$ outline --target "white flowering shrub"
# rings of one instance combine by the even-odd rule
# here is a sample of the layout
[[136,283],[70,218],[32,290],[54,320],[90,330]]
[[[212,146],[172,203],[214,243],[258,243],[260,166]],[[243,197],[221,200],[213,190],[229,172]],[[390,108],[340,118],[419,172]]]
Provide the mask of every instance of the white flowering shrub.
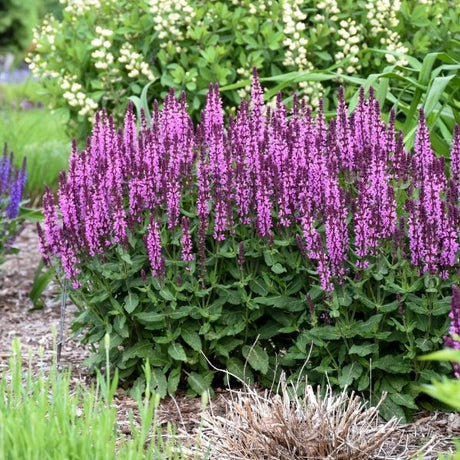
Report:
[[[32,72],[42,80],[51,94],[55,96],[54,108],[67,112],[71,119],[70,127],[82,126],[82,134],[86,134],[96,109],[103,106],[119,117],[123,113],[129,96],[138,95],[148,83],[150,102],[155,98],[162,99],[171,87],[193,94],[189,102],[193,116],[197,118],[210,82],[218,82],[223,89],[224,104],[234,106],[248,94],[248,86],[230,85],[249,79],[252,68],[257,67],[261,77],[278,75],[298,71],[331,70],[340,75],[366,75],[381,71],[389,64],[407,64],[396,53],[417,53],[410,41],[418,39],[424,52],[427,38],[418,36],[417,27],[426,28],[437,21],[437,35],[433,32],[432,46],[445,46],[449,42],[441,32],[443,23],[455,39],[455,14],[449,6],[449,0],[417,2],[413,0],[319,0],[229,0],[225,1],[193,0],[60,0],[63,5],[63,21],[48,17],[35,32],[36,51],[28,57]],[[316,106],[321,96],[327,99],[335,82],[314,82],[298,84],[309,104]],[[407,24],[413,14],[418,16],[418,26]],[[375,53],[375,48],[384,49],[387,53]],[[443,12],[450,15],[446,22]]]

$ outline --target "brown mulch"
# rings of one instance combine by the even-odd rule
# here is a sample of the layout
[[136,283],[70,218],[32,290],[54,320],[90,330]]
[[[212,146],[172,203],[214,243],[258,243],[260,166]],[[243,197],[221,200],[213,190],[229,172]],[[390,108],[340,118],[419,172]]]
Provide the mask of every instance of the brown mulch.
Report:
[[[52,362],[59,328],[61,303],[59,286],[52,282],[45,292],[45,307],[40,310],[32,310],[33,306],[28,296],[31,288],[35,271],[41,258],[38,249],[37,235],[34,226],[28,224],[18,238],[15,246],[21,250],[18,254],[7,256],[5,263],[0,267],[0,372],[6,368],[13,338],[18,337],[21,341],[24,357],[31,357],[32,370],[38,372]],[[431,412],[418,414],[414,422],[400,427],[397,437],[388,446],[388,458],[416,458],[423,452],[425,459],[435,459],[441,453],[447,454],[454,452],[453,437],[460,438],[460,413]],[[158,418],[160,424],[165,425],[170,422],[176,425],[182,436],[191,435],[199,429],[202,407],[201,398],[191,399],[179,394],[174,399],[168,398],[159,405]],[[72,381],[87,384],[95,381],[82,362],[90,355],[89,350],[74,337],[69,329],[76,307],[68,304],[66,316],[66,337],[62,349],[60,366],[72,368]],[[129,414],[131,410],[136,414],[137,403],[120,388],[115,398],[118,413],[120,430],[125,435],[130,436]],[[212,411],[220,416],[224,414],[233,393],[228,390],[218,390],[211,403]]]

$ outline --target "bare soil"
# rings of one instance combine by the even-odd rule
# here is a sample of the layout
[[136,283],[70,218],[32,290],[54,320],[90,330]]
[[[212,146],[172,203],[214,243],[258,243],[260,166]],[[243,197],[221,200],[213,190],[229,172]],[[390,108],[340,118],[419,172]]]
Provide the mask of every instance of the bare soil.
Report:
[[[61,315],[61,301],[59,287],[52,282],[45,292],[45,308],[35,311],[28,295],[32,286],[35,271],[41,258],[38,248],[38,241],[35,228],[32,224],[27,224],[15,243],[20,250],[19,254],[9,255],[0,270],[0,372],[6,368],[11,346],[12,339],[16,337],[20,339],[25,360],[30,359],[32,369],[35,373],[50,365],[54,358],[57,333]],[[416,458],[423,453],[425,459],[435,459],[441,453],[448,454],[454,451],[453,438],[460,438],[460,413],[424,412],[417,415],[413,423],[402,425],[395,436],[386,447],[388,454],[385,458]],[[176,424],[182,436],[192,439],[199,428],[202,411],[201,398],[190,399],[183,395],[177,395],[174,399],[168,398],[159,405],[158,421],[165,426],[169,422]],[[63,345],[60,365],[71,368],[73,381],[88,385],[95,381],[82,362],[91,354],[89,350],[71,334],[70,324],[77,307],[69,304],[67,308],[65,326],[65,341]],[[128,396],[124,390],[119,389],[115,399],[118,412],[118,423],[121,431],[126,437],[130,435],[129,412],[133,411],[136,417],[136,402]],[[225,416],[226,410],[230,410],[231,391],[224,389],[218,391],[211,403],[212,412],[218,416]],[[44,352],[39,355],[40,347]]]

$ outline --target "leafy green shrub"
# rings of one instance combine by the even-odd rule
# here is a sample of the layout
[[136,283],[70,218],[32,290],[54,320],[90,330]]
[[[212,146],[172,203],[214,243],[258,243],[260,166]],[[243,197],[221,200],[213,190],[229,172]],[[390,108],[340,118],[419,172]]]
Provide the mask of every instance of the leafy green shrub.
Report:
[[449,323],[449,273],[458,261],[458,205],[460,170],[460,135],[458,128],[453,142],[450,181],[446,178],[443,161],[432,152],[426,125],[421,114],[414,155],[404,149],[402,136],[395,134],[394,123],[383,124],[373,91],[366,100],[363,92],[356,110],[349,116],[342,94],[336,118],[327,125],[321,110],[315,118],[303,102],[297,101],[289,117],[279,96],[275,108],[265,110],[261,86],[253,82],[251,107],[244,101],[225,130],[220,97],[216,86],[210,86],[203,122],[195,128],[186,112],[185,94],[178,100],[170,92],[161,111],[157,105],[149,125],[143,117],[138,135],[133,113],[128,110],[123,130],[117,131],[112,118],[99,114],[86,150],[80,153],[74,145],[68,176],[61,172],[57,215],[54,196],[47,190],[44,199],[44,230],[39,227],[42,253],[73,285],[72,298],[82,311],[75,323],[75,330],[85,330],[87,342],[96,344],[92,364],[103,364],[104,352],[98,344],[107,331],[111,338],[110,360],[120,371],[120,377],[143,384],[140,370],[144,359],[149,358],[156,392],[173,394],[182,382],[197,394],[209,388],[215,375],[207,360],[250,382],[256,379],[268,385],[283,368],[296,377],[307,372],[309,383],[329,381],[334,387],[350,387],[373,396],[390,392],[382,411],[404,417],[403,409],[417,409],[418,383],[427,381],[448,368],[419,362],[416,355],[440,348]]
[[[256,3],[250,0],[214,1],[181,0],[176,2],[152,0],[133,2],[127,0],[115,1],[85,0],[77,3],[66,0],[62,23],[50,17],[36,34],[37,50],[30,58],[32,72],[41,78],[47,89],[56,98],[55,106],[70,116],[74,132],[79,128],[84,138],[89,131],[88,124],[98,107],[104,106],[120,120],[124,109],[118,102],[132,95],[139,95],[143,87],[150,83],[149,102],[166,95],[170,87],[191,91],[194,95],[191,104],[192,118],[196,120],[203,105],[208,84],[213,81],[228,89],[223,95],[225,105],[233,107],[248,93],[249,85],[231,87],[236,83],[249,78],[252,66],[256,66],[261,76],[278,76],[295,72],[309,73],[318,70],[329,69],[335,73],[334,81],[327,83],[321,77],[298,83],[301,93],[316,107],[320,97],[335,94],[337,81],[351,75],[381,72],[389,64],[407,64],[407,59],[395,53],[412,53],[412,35],[407,36],[401,24],[400,3],[376,0],[339,2],[335,0],[312,1],[286,0],[272,0]],[[451,30],[455,38],[456,15],[446,0],[440,2],[446,31]],[[441,50],[454,48],[448,40],[442,40]],[[423,11],[424,18],[431,17],[427,6]],[[385,53],[376,53],[375,48],[385,48]],[[416,55],[422,56],[426,53],[423,47]]]
[[8,155],[6,143],[0,161],[0,264],[2,263],[6,252],[10,251],[15,237],[19,230],[21,222],[17,217],[22,196],[27,176],[25,158],[21,169],[16,170],[13,165],[13,155]]
[[33,32],[33,28],[37,22],[37,5],[35,0],[2,0],[0,7],[0,54],[7,52],[15,53],[25,51],[31,44]]

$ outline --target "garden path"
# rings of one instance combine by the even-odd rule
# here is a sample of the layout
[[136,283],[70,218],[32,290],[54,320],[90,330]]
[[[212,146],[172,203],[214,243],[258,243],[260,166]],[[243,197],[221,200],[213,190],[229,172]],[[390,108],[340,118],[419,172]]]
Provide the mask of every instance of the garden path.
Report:
[[[36,268],[41,258],[38,249],[38,240],[35,228],[32,224],[27,224],[17,240],[16,245],[20,250],[19,254],[8,256],[0,271],[0,372],[6,368],[12,341],[14,337],[20,338],[25,361],[29,355],[32,372],[38,372],[50,365],[54,356],[56,332],[59,328],[60,314],[60,298],[58,285],[51,283],[44,293],[45,307],[39,310],[32,310],[33,305],[28,296]],[[419,453],[424,452],[426,460],[437,458],[439,453],[451,451],[453,445],[451,440],[452,436],[460,437],[460,414],[435,413],[420,413],[414,422],[402,427],[383,449],[388,453],[384,458],[393,459],[416,458]],[[164,425],[168,422],[175,423],[184,437],[195,432],[199,425],[201,410],[201,398],[191,399],[179,394],[175,399],[168,399],[161,403],[158,415],[159,422]],[[73,383],[80,382],[87,385],[94,381],[83,364],[84,359],[89,356],[89,350],[78,342],[78,338],[72,336],[69,327],[76,306],[68,305],[66,322],[66,339],[62,348],[61,365],[72,369]],[[123,389],[119,389],[115,399],[118,412],[118,423],[121,431],[126,437],[130,435],[129,411],[133,410],[136,416],[136,402],[128,396]],[[226,390],[219,390],[212,402],[213,412],[217,415],[223,415],[232,395]],[[42,356],[38,352],[41,347],[43,351]]]

